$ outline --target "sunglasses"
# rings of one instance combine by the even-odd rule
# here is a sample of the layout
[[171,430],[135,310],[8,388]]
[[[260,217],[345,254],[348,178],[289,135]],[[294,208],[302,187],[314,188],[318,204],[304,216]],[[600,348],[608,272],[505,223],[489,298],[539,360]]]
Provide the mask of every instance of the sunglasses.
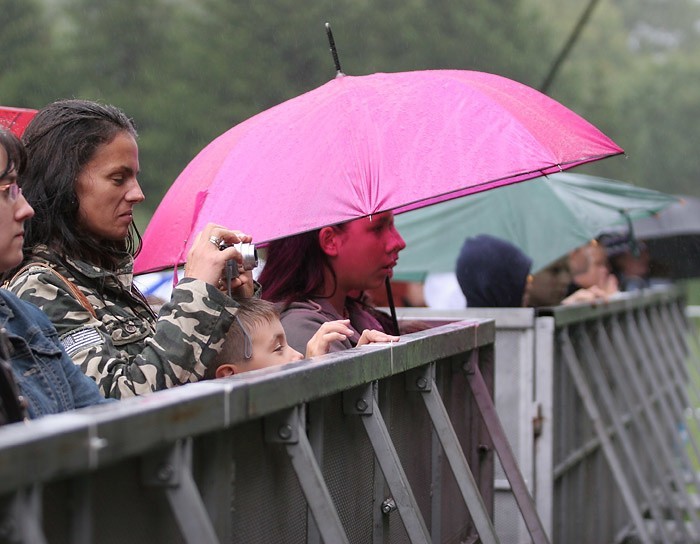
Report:
[[7,196],[5,197],[11,202],[16,202],[19,197],[22,193],[22,190],[16,182],[5,184],[6,185],[0,185],[0,191],[4,191]]

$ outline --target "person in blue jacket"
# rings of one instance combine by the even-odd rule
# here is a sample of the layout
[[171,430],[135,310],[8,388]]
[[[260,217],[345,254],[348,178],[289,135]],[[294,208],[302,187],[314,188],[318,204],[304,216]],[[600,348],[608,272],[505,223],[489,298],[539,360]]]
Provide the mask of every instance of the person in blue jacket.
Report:
[[[26,417],[33,418],[91,405],[108,402],[100,393],[95,382],[88,377],[73,363],[59,342],[56,330],[46,315],[37,307],[20,299],[5,289],[0,289],[0,358],[3,362],[2,368],[9,371],[2,374],[2,406],[6,423],[16,421],[18,410]],[[34,211],[23,196],[17,179],[26,165],[26,154],[20,140],[10,132],[0,128],[0,273],[18,265],[23,258],[24,222],[34,216]],[[17,398],[11,399],[7,393],[15,393]],[[17,405],[11,406],[14,399]]]

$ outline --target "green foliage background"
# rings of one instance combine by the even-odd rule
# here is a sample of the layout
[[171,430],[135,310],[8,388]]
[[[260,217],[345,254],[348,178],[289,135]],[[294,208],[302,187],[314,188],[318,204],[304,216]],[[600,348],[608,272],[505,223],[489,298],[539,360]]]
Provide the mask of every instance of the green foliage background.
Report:
[[[213,138],[251,115],[328,81],[335,73],[323,26],[331,21],[344,73],[352,74],[434,68],[474,69],[497,73],[539,88],[588,2],[577,0],[315,0],[119,0],[0,0],[3,28],[0,37],[0,104],[38,108],[53,100],[72,96],[117,104],[135,119],[140,132],[141,181],[148,198],[136,220],[142,230],[165,191],[192,157]],[[597,5],[547,93],[594,123],[626,149],[627,158],[609,159],[580,170],[670,192],[700,195],[696,182],[700,158],[695,149],[700,108],[700,88],[695,84],[700,64],[698,27],[700,4],[691,0],[601,0]]]

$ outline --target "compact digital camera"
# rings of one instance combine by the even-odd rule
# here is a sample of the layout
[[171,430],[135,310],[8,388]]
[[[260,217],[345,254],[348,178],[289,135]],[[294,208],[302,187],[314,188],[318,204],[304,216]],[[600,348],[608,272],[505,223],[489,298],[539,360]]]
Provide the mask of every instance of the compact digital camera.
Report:
[[[227,244],[223,241],[219,245],[219,249],[223,250],[229,247],[235,247],[242,256],[242,266],[244,271],[249,271],[254,269],[258,264],[258,258],[257,251],[254,245],[249,243]],[[226,280],[228,288],[228,294],[231,296],[230,288],[231,280],[239,276],[239,266],[237,261],[233,259],[226,260]]]
[[[242,256],[242,266],[245,271],[253,270],[258,264],[258,258],[257,251],[254,245],[249,243],[227,244],[222,241],[219,245],[219,249],[223,250],[229,247],[235,247]],[[234,270],[232,273],[232,278],[239,276],[238,263],[232,259],[227,262],[227,268],[231,266]]]

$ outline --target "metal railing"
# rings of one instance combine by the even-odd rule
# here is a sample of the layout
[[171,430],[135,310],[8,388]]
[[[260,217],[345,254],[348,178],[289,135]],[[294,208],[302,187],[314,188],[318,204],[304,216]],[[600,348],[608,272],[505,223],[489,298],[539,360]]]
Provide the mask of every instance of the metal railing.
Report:
[[697,504],[699,451],[697,337],[686,321],[684,299],[678,290],[666,288],[623,296],[602,306],[561,307],[537,313],[530,309],[469,309],[445,312],[399,308],[401,317],[432,321],[436,328],[406,336],[393,346],[372,346],[227,380],[192,385],[108,406],[77,411],[0,429],[0,541],[45,542],[477,542],[617,543],[631,537],[641,542],[699,542]]
[[[641,542],[698,542],[699,529],[695,498],[699,488],[696,473],[700,458],[696,437],[700,435],[694,406],[700,401],[697,385],[697,360],[686,345],[696,338],[685,319],[683,294],[677,289],[666,287],[633,294],[623,294],[605,305],[560,307],[536,312],[531,309],[472,309],[444,311],[421,309],[398,309],[401,319],[423,319],[440,325],[454,319],[493,318],[497,325],[495,395],[496,407],[544,527],[552,542],[574,544],[622,542],[629,537]],[[512,515],[516,499],[498,461],[495,470],[495,527],[501,542],[527,542],[527,534],[518,516]]]
[[[560,308],[554,312],[557,334],[557,361],[561,362],[555,373],[556,406],[567,414],[585,414],[587,418],[562,418],[554,433],[557,438],[554,453],[555,504],[554,518],[563,529],[580,534],[578,542],[589,542],[593,539],[632,534],[641,542],[697,542],[700,528],[693,498],[700,491],[696,474],[680,430],[686,426],[686,410],[689,406],[688,353],[685,344],[688,332],[682,297],[672,290],[661,290],[641,296],[632,296],[582,316]],[[573,496],[595,496],[595,501],[581,513],[576,511],[581,501]],[[596,487],[590,478],[592,467],[597,467],[600,481]],[[580,420],[575,429],[563,423],[573,419]],[[568,499],[556,502],[558,494]]]
[[[36,543],[245,542],[362,542],[499,542],[493,524],[494,447],[509,468],[514,488],[524,486],[492,405],[495,322],[474,319],[412,334],[389,346],[375,345],[227,379],[190,385],[155,394],[0,428],[0,541]],[[535,541],[544,543],[534,507],[522,502],[523,515]]]

